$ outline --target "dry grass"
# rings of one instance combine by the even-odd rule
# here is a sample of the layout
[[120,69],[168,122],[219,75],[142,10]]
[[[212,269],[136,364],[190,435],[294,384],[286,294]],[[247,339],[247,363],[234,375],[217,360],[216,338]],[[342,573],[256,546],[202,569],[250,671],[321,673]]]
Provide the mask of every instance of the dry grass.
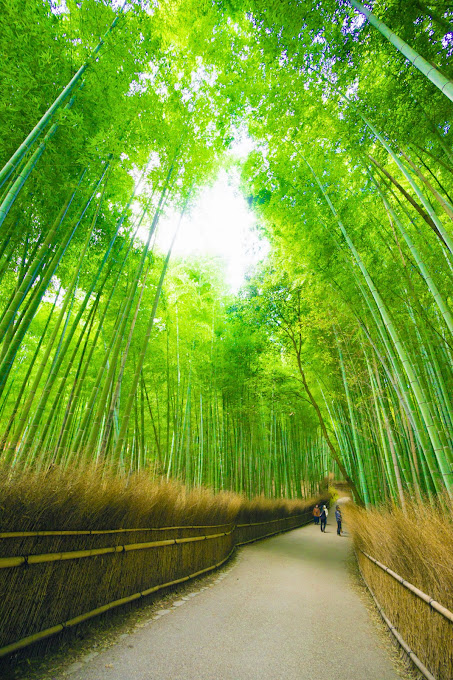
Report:
[[189,491],[180,483],[173,481],[156,480],[145,473],[128,476],[122,476],[94,467],[61,470],[56,468],[44,473],[32,471],[13,474],[9,471],[0,471],[0,531],[83,530],[216,524],[262,521],[302,513],[311,501],[271,500],[260,496],[252,500],[230,492],[223,492],[216,494],[205,488],[199,488]]
[[426,502],[409,502],[405,513],[399,508],[382,508],[365,511],[351,505],[347,508],[345,518],[352,533],[361,569],[364,576],[387,615],[409,645],[438,680],[451,680],[453,676],[453,625],[360,553],[363,550],[449,609],[453,612],[453,502],[446,498],[442,498],[434,506]]
[[176,482],[156,481],[145,475],[120,476],[91,467],[84,469],[64,470],[54,469],[46,473],[33,472],[19,473],[13,476],[4,472],[0,478],[0,524],[3,531],[112,529],[121,528],[156,527],[182,525],[228,523],[235,518],[237,503],[227,494],[221,494],[217,497],[204,490],[187,492],[184,487]]
[[[219,533],[215,526],[279,520],[270,524],[239,528],[232,533],[213,539],[141,550],[11,568],[1,570],[0,589],[0,647],[66,621],[110,602],[205,569],[225,559],[236,543],[255,539],[273,531],[285,530],[301,524],[300,513],[310,511],[314,501],[273,501],[260,497],[252,500],[230,493],[214,494],[206,489],[187,490],[180,483],[154,480],[144,474],[124,477],[94,468],[69,470],[54,469],[48,472],[0,473],[0,532],[124,529],[141,528],[140,532],[96,535],[20,537],[0,539],[0,556],[17,556],[91,549],[120,545]],[[182,527],[163,531],[155,531],[160,527]],[[226,526],[219,531],[227,531],[232,528]]]

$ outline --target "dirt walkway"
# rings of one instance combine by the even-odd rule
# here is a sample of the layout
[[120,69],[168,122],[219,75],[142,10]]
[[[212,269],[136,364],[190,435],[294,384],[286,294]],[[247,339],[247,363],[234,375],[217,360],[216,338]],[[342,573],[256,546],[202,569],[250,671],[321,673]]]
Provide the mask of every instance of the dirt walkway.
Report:
[[350,545],[348,538],[338,538],[331,523],[324,535],[313,525],[245,547],[233,568],[221,575],[212,587],[193,593],[175,602],[170,610],[165,610],[142,628],[122,637],[116,645],[73,666],[55,679],[88,680],[395,680],[399,678],[360,598],[351,587],[347,564]]

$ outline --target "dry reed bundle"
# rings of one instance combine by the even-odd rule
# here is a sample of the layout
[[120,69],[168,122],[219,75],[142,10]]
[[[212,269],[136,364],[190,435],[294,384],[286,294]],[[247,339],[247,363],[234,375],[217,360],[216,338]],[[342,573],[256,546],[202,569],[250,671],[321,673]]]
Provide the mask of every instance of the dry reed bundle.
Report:
[[[0,533],[50,531],[95,531],[117,530],[113,533],[38,535],[0,538],[0,560],[5,557],[26,556],[30,563],[15,567],[0,568],[0,648],[63,623],[107,604],[185,577],[211,567],[225,560],[237,544],[299,526],[311,518],[312,501],[272,501],[261,497],[251,501],[231,493],[214,494],[206,489],[187,490],[179,483],[153,480],[143,474],[123,477],[95,468],[70,470],[53,469],[48,472],[2,473],[0,483]],[[73,551],[96,551],[106,548],[118,550],[107,554],[72,556]],[[57,554],[57,560],[35,564],[30,556],[44,555],[47,559],[49,554]],[[61,559],[59,553],[71,553],[68,559]],[[147,545],[165,541],[166,545]],[[236,529],[235,524],[249,524]],[[183,538],[188,542],[175,543]]]
[[279,499],[275,500],[266,498],[262,495],[250,500],[243,499],[237,517],[237,523],[245,522],[258,522],[270,520],[280,517],[287,517],[303,513],[307,508],[314,503],[310,500],[305,501],[285,499]]
[[4,471],[0,474],[0,500],[1,508],[0,523],[2,531],[105,529],[227,523],[234,519],[239,501],[228,493],[215,495],[203,489],[188,492],[179,482],[157,480],[144,473],[127,476],[122,476],[105,469],[89,466],[85,468],[64,469],[54,468],[46,472],[32,471],[23,471],[15,473]]
[[397,507],[364,511],[350,505],[346,511],[346,519],[353,536],[359,562],[363,575],[389,618],[415,653],[438,680],[451,680],[453,676],[453,625],[388,574],[365,557],[361,551],[366,552],[453,612],[453,502],[444,496],[435,504],[419,501],[408,502],[406,512]]

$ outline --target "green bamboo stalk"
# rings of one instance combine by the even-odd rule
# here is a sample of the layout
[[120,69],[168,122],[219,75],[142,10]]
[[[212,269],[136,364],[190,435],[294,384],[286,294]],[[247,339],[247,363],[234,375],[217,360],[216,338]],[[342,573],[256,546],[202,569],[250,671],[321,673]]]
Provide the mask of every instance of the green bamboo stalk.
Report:
[[[81,336],[86,335],[76,372],[67,403],[65,409],[61,427],[59,432],[52,459],[53,463],[62,464],[65,448],[61,446],[66,431],[68,427],[68,421],[71,416],[74,399],[77,399],[79,392],[80,377],[83,371],[84,361],[96,317],[96,313],[98,309],[100,298],[99,294],[95,300],[88,317],[87,322],[88,326],[86,334],[83,328]],[[67,368],[66,373],[69,372]]]
[[118,461],[123,450],[133,402],[137,388],[138,383],[145,359],[146,351],[152,330],[165,276],[168,266],[173,246],[187,205],[187,201],[181,213],[180,219],[162,269],[154,300],[153,306],[138,361],[138,365],[133,379],[125,409],[122,419],[122,423],[115,448],[113,452],[113,459]]
[[[433,448],[436,459],[443,478],[443,482],[449,494],[453,494],[453,476],[444,454],[443,446],[439,439],[433,420],[432,413],[420,386],[418,378],[414,370],[409,356],[401,341],[400,337],[383,300],[368,272],[362,260],[331,201],[324,189],[318,177],[308,162],[304,159],[312,174],[340,228],[343,235],[365,279],[396,349],[408,378],[425,423]],[[430,472],[435,475],[437,471],[433,468]]]
[[29,364],[27,371],[17,395],[15,403],[13,408],[6,428],[2,436],[0,444],[0,451],[4,451],[9,435],[10,431],[14,423],[15,418],[20,408],[20,404],[25,391],[33,369],[36,363],[37,357],[38,357],[53,314],[56,308],[56,304],[61,290],[61,286],[57,292],[55,299],[47,318],[43,332],[40,337],[33,356]]
[[[47,267],[44,275],[39,283],[18,329],[16,327],[14,336],[0,366],[0,394],[4,387],[7,379],[12,367],[15,357],[25,335],[35,315],[41,301],[55,272],[71,241],[91,200],[91,197],[84,210],[82,215],[66,233],[60,244]],[[13,317],[10,320],[11,323]]]
[[105,41],[109,35],[114,29],[118,22],[126,3],[124,2],[120,8],[119,13],[115,18],[96,47],[53,103],[27,137],[14,153],[0,172],[0,188],[42,132],[51,119],[75,88],[81,80],[83,75],[89,67],[95,60]]
[[[89,434],[90,422],[106,368],[108,368],[108,372],[104,383],[95,417],[95,423],[90,426],[100,428],[102,419],[105,415],[104,410],[107,399],[112,386],[112,374],[116,369],[116,361],[121,343],[118,343],[118,338],[121,334],[127,320],[128,308],[128,298],[122,300],[120,306],[117,316],[112,341],[104,353],[103,358],[98,370],[96,380],[85,408],[76,436],[71,447],[71,451],[68,457],[70,461],[78,454],[82,452],[82,446],[85,439]],[[112,356],[112,361],[108,362]]]
[[370,377],[372,380],[372,387],[375,382],[377,389],[377,396],[379,403],[381,412],[384,418],[385,427],[387,434],[391,455],[393,465],[393,469],[396,481],[400,503],[403,510],[406,508],[404,493],[396,451],[395,442],[387,413],[382,398],[382,392],[383,392],[379,374],[375,360],[374,361],[374,377],[370,370]]
[[363,499],[366,507],[370,505],[370,500],[367,482],[365,476],[361,450],[359,445],[353,407],[346,375],[341,347],[337,335],[335,328],[334,331],[337,345],[344,388],[347,401],[354,444],[358,466],[359,474],[363,491]]
[[[358,314],[356,309],[349,304],[347,298],[345,300],[372,347],[397,395],[400,405],[404,409],[407,418],[416,435],[423,453],[423,463],[425,467],[425,458],[429,458],[430,462],[429,472],[426,473],[427,491],[433,486],[437,493],[441,490],[442,485],[435,475],[436,468],[431,453],[431,447],[426,435],[426,431],[414,407],[406,378],[401,372],[397,357],[395,355],[381,316],[375,308],[352,265],[348,258],[343,255],[343,260],[350,271],[377,327],[380,337],[390,362],[390,367],[387,363],[363,321]],[[342,250],[334,237],[335,244],[342,255]]]
[[439,236],[450,252],[453,253],[453,240],[445,229],[443,224],[422,192],[409,171],[404,164],[385,139],[377,130],[375,127],[353,103],[336,85],[332,83],[322,74],[318,74],[322,79],[326,81],[348,104],[357,114],[363,121],[390,155],[416,194],[433,223],[439,232]]
[[370,176],[380,195],[390,220],[393,219],[401,234],[406,242],[413,257],[425,281],[427,286],[436,302],[441,312],[442,316],[453,336],[453,317],[448,307],[446,302],[438,289],[428,268],[424,262],[409,234],[386,199],[378,183],[370,172]]
[[[88,369],[91,363],[106,317],[120,280],[121,274],[130,254],[135,236],[130,240],[128,248],[125,255],[121,260],[120,267],[109,295],[101,315],[98,320],[98,324],[94,338],[83,370],[77,385],[70,411],[68,415],[67,423],[60,442],[59,449],[56,453],[57,457],[64,455],[69,462],[70,454],[67,449],[75,415],[74,409],[78,407],[79,397],[85,381]],[[105,352],[102,364],[98,372],[98,376],[96,383],[101,380],[105,366],[108,361],[109,353]],[[78,431],[83,438],[84,426],[80,423]],[[92,394],[97,395],[96,385]],[[88,405],[87,412],[91,414],[91,410]],[[98,299],[101,293],[98,293]],[[70,449],[72,452],[72,443]]]
[[404,197],[415,209],[419,214],[436,234],[445,246],[446,244],[441,233],[435,223],[423,208],[387,170],[370,155],[366,155],[369,159],[380,171],[384,175],[389,179],[392,183]]
[[[83,423],[75,443],[74,455],[80,447],[86,433],[89,438],[88,453],[94,445],[93,438],[98,436],[101,421],[105,416],[105,410],[109,393],[113,386],[113,381],[123,337],[140,278],[142,274],[152,238],[155,232],[166,198],[168,189],[173,172],[174,160],[168,171],[153,219],[149,229],[147,243],[143,249],[130,291],[125,303],[123,312],[119,321],[119,325],[114,331],[114,340],[111,346],[113,358],[107,373],[91,429],[91,434],[87,434],[87,429],[95,398],[100,385],[98,384],[93,392]],[[139,228],[146,213],[153,196],[151,196],[142,212],[137,228]],[[108,360],[107,354],[102,367],[101,377]]]
[[[445,229],[443,224],[422,192],[405,165],[384,138],[367,118],[355,107],[354,109],[373,133],[382,145],[388,152],[420,200],[424,208],[435,225],[441,236],[442,240],[452,254],[453,252],[453,240]],[[347,101],[351,104],[350,100],[342,95]]]
[[[436,157],[433,153],[422,147],[418,144],[412,141],[412,146],[428,156],[437,163],[443,167],[449,172],[453,174],[453,167],[442,160]],[[434,133],[439,137],[438,141],[441,142],[442,149],[445,153],[451,164],[453,164],[453,156],[445,143],[445,141],[440,134],[435,125],[431,121],[431,127]]]
[[[71,189],[67,199],[58,214],[37,253],[33,262],[29,265],[27,273],[4,313],[0,325],[0,337],[3,337],[6,333],[26,295],[37,278],[38,274],[47,258],[49,250],[55,242],[55,238],[65,218],[84,177],[87,170],[84,170],[81,174],[75,188]],[[81,217],[84,215],[92,199],[92,196],[86,204]],[[81,218],[75,222],[76,228],[80,222]],[[68,229],[69,233],[74,226]]]
[[[1,228],[20,191],[47,147],[48,142],[51,140],[57,131],[59,126],[57,121],[50,128],[43,140],[20,171],[17,177],[0,205],[0,228]],[[69,111],[72,107],[75,99],[73,96],[64,109]]]
[[[74,347],[59,384],[51,407],[39,437],[35,437],[34,447],[37,452],[37,456],[41,456],[41,451],[47,455],[54,447],[46,447],[45,442],[51,422],[55,414],[60,414],[60,405],[67,383],[70,374],[79,349],[86,334],[87,334],[86,342],[88,339],[93,323],[95,313],[98,305],[99,297],[96,298],[90,310]],[[65,420],[65,414],[62,420],[61,428],[64,428]],[[60,440],[60,433],[57,434],[57,447]],[[54,453],[52,462],[57,461]],[[56,357],[54,357],[54,362],[56,361]]]
[[50,357],[51,352],[54,345],[62,322],[66,313],[69,303],[72,298],[72,289],[69,288],[65,296],[64,301],[49,339],[34,378],[20,416],[18,425],[15,431],[14,436],[4,454],[7,463],[11,462],[17,449],[22,436],[27,426],[32,405],[37,393],[38,388]]
[[[80,305],[76,316],[72,324],[63,346],[57,359],[52,366],[34,416],[27,438],[28,440],[35,435],[39,424],[41,420],[52,389],[58,377],[59,370],[66,355],[69,347],[90,299],[98,283],[105,265],[118,235],[118,228],[112,236],[106,251],[100,263],[93,279]],[[79,263],[81,265],[91,237],[92,230],[96,221],[95,217],[83,250],[83,256]],[[109,276],[109,270],[102,281],[98,292],[102,290]],[[74,279],[72,284],[75,285]]]
[[[56,339],[58,331],[70,302],[74,298],[76,285],[82,265],[92,234],[95,224],[95,220],[93,220],[92,227],[89,231],[82,252],[79,264],[67,289],[65,300],[52,334],[47,346],[43,361],[35,377],[33,388],[30,393],[27,402],[20,420],[20,426],[16,431],[14,438],[6,452],[6,461],[10,460],[13,454],[16,449],[25,426],[26,419],[28,418],[32,402],[35,396],[42,376],[50,355],[51,350]],[[28,442],[33,441],[36,437],[36,431],[47,399],[43,399],[48,394],[57,374],[63,355],[60,356],[51,367],[44,391],[39,402],[35,416],[26,437],[22,442],[22,448],[25,449]]]
[[[100,456],[105,455],[108,441],[110,437],[110,432],[112,427],[114,415],[119,399],[121,384],[136,323],[140,309],[142,298],[146,288],[146,283],[151,267],[151,261],[145,272],[140,293],[136,305],[135,312],[130,325],[129,332],[120,367],[115,388],[112,383],[112,395],[108,411],[105,415],[106,419],[105,431],[101,440],[100,449]],[[93,426],[91,435],[88,441],[87,447],[89,450],[94,447],[95,442],[98,436],[97,428]],[[120,336],[119,340],[122,340],[122,336]]]
[[[400,502],[404,497],[401,482],[397,483],[395,463],[395,459],[392,454],[393,467],[390,462],[390,457],[386,440],[384,434],[381,415],[383,405],[378,403],[378,394],[377,387],[366,353],[364,352],[367,364],[368,372],[375,411],[377,424],[383,453],[383,457],[387,474],[386,478],[389,486],[391,498],[396,499],[400,494]],[[376,362],[374,361],[375,370],[377,370]]]
[[350,0],[351,5],[360,13],[364,15],[373,26],[390,42],[422,73],[448,98],[453,102],[453,82],[445,76],[434,66],[428,62],[404,41],[393,32],[369,10],[356,0]]
[[404,151],[400,149],[401,154],[406,161],[410,166],[418,178],[424,183],[427,188],[432,194],[441,206],[446,214],[453,220],[453,206],[450,201],[446,199],[436,190],[425,176],[417,166],[412,160]]

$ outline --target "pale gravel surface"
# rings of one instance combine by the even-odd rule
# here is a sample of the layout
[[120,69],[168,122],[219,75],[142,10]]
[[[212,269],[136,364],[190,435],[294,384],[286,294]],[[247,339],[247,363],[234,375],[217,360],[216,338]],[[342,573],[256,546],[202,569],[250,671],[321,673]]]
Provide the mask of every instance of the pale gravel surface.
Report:
[[161,611],[151,620],[130,633],[121,635],[116,644],[98,654],[92,654],[52,677],[56,680],[220,680],[401,680],[391,661],[387,643],[380,638],[359,595],[352,587],[347,565],[350,544],[349,539],[337,536],[331,523],[325,535],[312,525],[245,547],[231,569],[221,574],[212,587],[203,588],[175,601],[170,609]]

